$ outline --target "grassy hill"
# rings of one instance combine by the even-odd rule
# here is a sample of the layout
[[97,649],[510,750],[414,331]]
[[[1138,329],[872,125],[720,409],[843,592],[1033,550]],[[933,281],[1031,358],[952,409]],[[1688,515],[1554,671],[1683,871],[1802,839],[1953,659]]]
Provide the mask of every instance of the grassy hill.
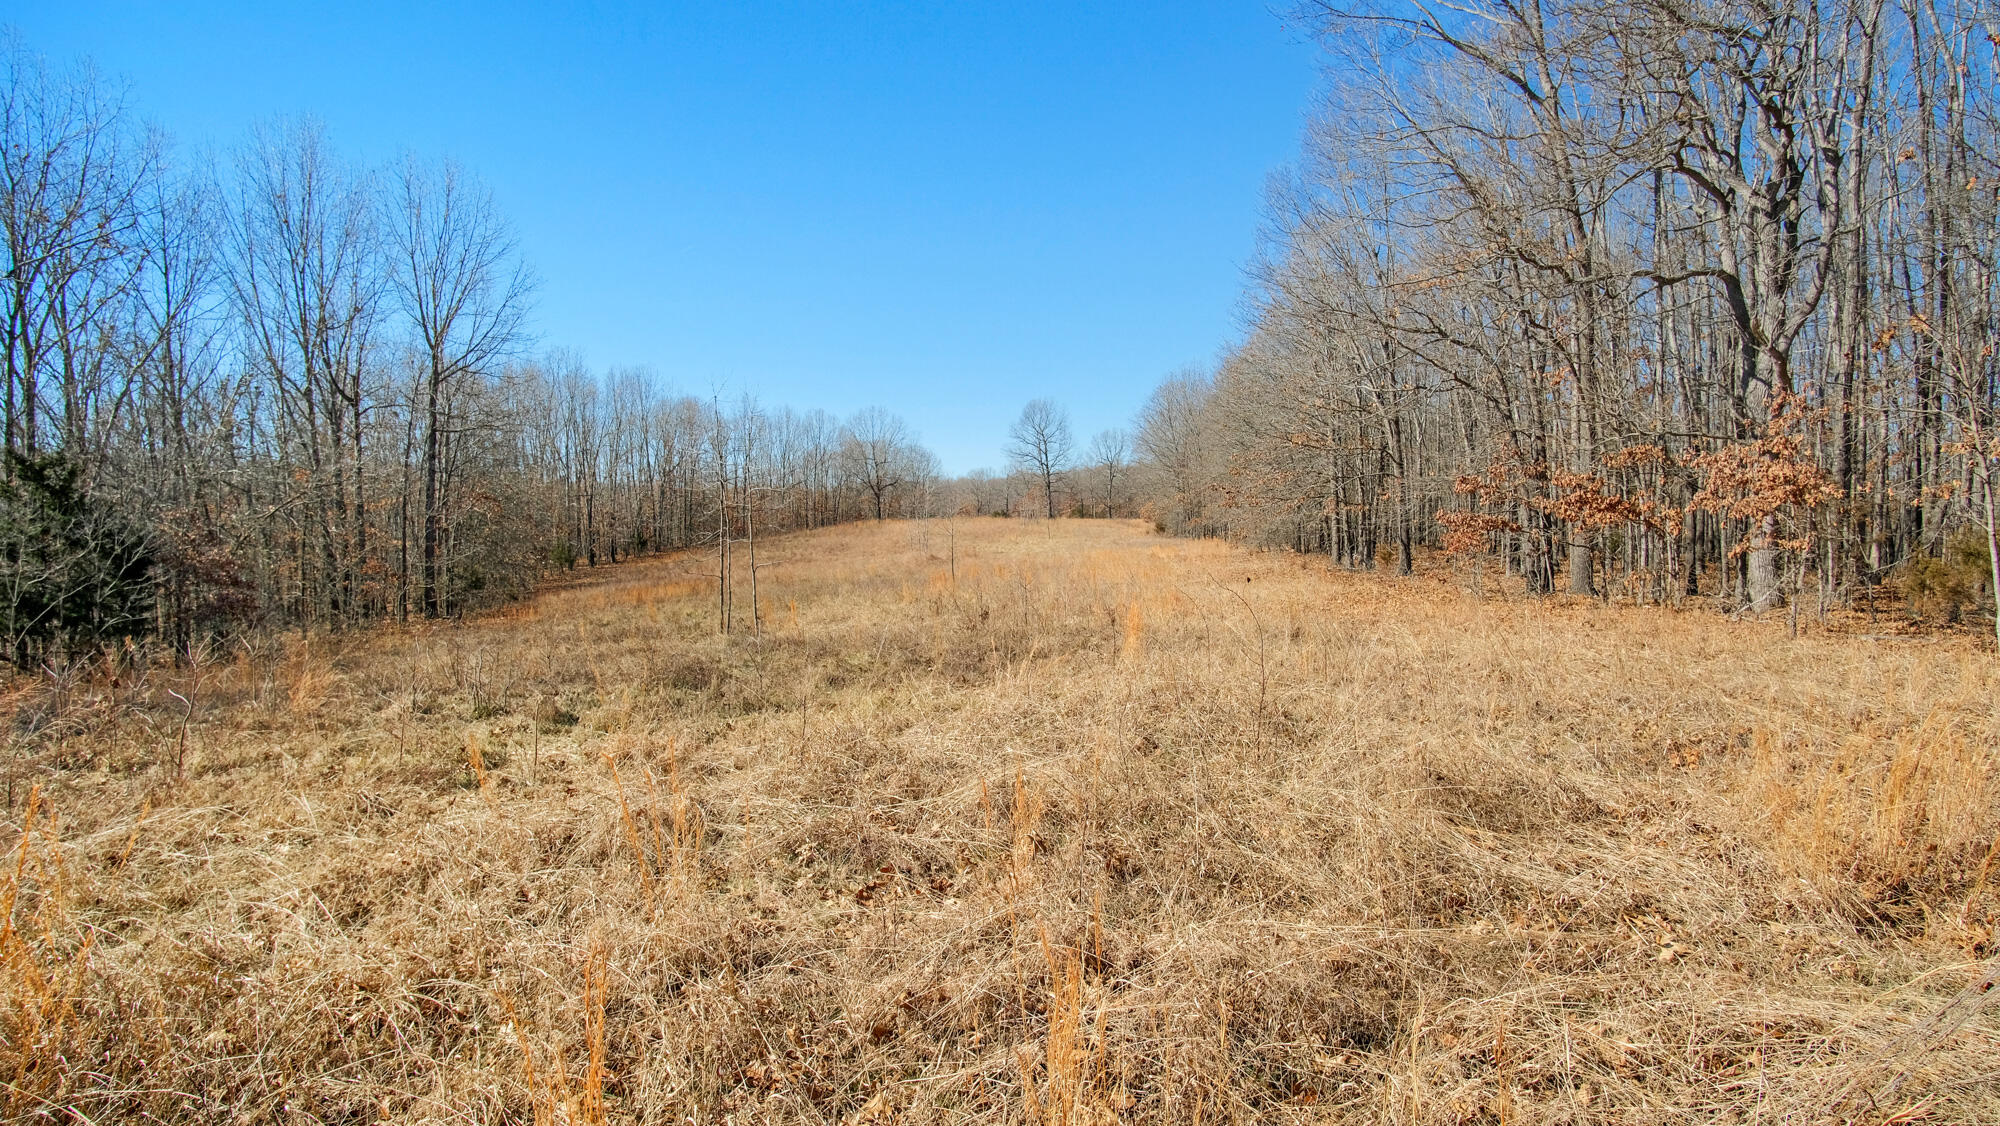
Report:
[[1969,642],[1786,638],[1782,625],[1589,604],[1473,598],[1448,583],[1332,573],[1318,561],[1153,536],[1137,523],[986,520],[857,526],[760,542],[760,631],[717,635],[712,554],[619,567],[491,618],[217,653],[200,666],[14,687],[9,807],[0,827],[0,1106],[16,1121],[463,1122],[1732,1122],[2000,1120],[2000,1011],[1988,1004],[2000,901],[2000,669]]

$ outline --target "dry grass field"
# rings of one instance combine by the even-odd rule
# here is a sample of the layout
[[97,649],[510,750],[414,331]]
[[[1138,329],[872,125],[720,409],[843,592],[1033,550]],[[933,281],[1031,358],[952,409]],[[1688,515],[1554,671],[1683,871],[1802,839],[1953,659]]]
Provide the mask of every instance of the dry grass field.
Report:
[[1153,536],[1138,524],[985,520],[847,527],[760,543],[763,632],[716,635],[712,555],[628,565],[467,624],[307,640],[110,678],[13,683],[0,899],[0,1111],[23,1122],[1034,1123],[2000,1122],[2000,988],[1991,991],[2000,900],[2000,663],[1969,640],[1863,640],[1673,611],[1470,596],[1445,581],[1343,575],[1315,561]]

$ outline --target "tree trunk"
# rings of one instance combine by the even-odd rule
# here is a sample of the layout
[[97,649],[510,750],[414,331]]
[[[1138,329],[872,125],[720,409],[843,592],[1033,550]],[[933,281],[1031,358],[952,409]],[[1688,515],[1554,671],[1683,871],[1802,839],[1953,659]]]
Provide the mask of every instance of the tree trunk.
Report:
[[1767,515],[1759,520],[1752,532],[1747,558],[1748,609],[1759,613],[1776,608],[1784,602],[1781,589],[1776,542],[1776,517]]
[[1568,536],[1567,549],[1567,561],[1568,593],[1575,595],[1594,595],[1593,556],[1587,533],[1572,526]]

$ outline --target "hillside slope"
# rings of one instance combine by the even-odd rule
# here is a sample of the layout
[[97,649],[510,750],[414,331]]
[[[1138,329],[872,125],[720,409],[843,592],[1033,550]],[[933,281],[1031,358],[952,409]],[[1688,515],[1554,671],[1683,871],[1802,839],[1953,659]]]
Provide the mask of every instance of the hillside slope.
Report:
[[848,527],[760,543],[761,634],[716,635],[712,555],[634,565],[465,625],[322,639],[54,691],[17,685],[0,936],[0,1102],[13,1120],[323,1122],[1228,1122],[2000,1121],[2000,1012],[1955,999],[1996,957],[2000,674],[1968,645],[1785,637],[1781,628],[1694,614],[1470,598],[1439,584],[1332,573],[1313,561],[1151,536],[1139,524],[987,520]]

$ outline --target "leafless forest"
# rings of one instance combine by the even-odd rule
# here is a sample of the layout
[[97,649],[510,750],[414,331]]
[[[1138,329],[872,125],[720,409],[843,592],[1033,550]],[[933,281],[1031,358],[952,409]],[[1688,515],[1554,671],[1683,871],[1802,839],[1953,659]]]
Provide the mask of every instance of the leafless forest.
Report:
[[1305,16],[1340,60],[1331,92],[1293,176],[1275,190],[1251,336],[1212,372],[1191,371],[1162,385],[1144,412],[1138,448],[1160,475],[1160,517],[1178,528],[1247,534],[1371,566],[1379,551],[1407,572],[1415,549],[1435,545],[1519,575],[1527,588],[1671,601],[1700,592],[1746,607],[1850,602],[1897,578],[1916,596],[1991,612],[1995,551],[1995,274],[2000,188],[1993,11],[1978,4],[1862,0],[1838,4],[1483,4],[1466,8],[1314,6]]
[[374,170],[345,161],[313,123],[275,123],[226,159],[200,164],[140,126],[107,85],[86,70],[55,68],[16,43],[4,54],[0,199],[8,266],[4,290],[7,557],[0,608],[16,665],[77,657],[124,639],[162,639],[178,650],[248,628],[335,628],[380,618],[438,617],[523,594],[546,573],[699,543],[749,550],[757,534],[857,518],[919,514],[939,471],[894,413],[876,408],[839,421],[822,412],[764,408],[752,399],[669,394],[643,371],[596,372],[525,334],[535,283],[489,194],[464,169],[415,157]]

